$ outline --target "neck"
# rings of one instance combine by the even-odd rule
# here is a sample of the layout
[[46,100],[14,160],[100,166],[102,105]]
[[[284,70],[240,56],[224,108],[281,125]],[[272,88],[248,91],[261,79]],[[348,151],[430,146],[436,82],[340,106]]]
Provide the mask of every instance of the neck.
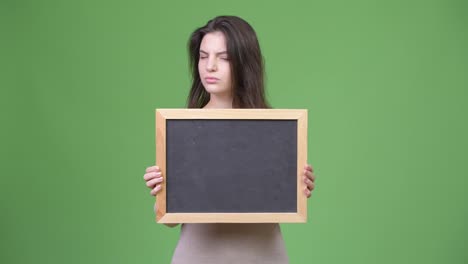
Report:
[[233,105],[233,100],[232,96],[226,95],[224,95],[210,94],[210,101],[202,108],[207,109],[226,108],[231,109],[233,108],[232,103]]

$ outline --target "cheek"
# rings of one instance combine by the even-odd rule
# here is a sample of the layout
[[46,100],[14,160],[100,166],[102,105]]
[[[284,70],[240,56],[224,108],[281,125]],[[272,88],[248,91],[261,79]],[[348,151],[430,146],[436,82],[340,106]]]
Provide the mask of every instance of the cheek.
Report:
[[226,80],[231,80],[231,68],[229,64],[227,62],[224,66],[223,64],[223,74]]
[[227,68],[225,73],[226,79],[230,84],[232,79],[231,76],[231,72],[230,68]]
[[201,75],[203,68],[202,62],[200,60],[198,63],[198,70]]
[[232,81],[230,68],[228,67],[226,67],[223,72],[223,76],[224,84],[227,90],[229,90],[233,87],[231,87]]

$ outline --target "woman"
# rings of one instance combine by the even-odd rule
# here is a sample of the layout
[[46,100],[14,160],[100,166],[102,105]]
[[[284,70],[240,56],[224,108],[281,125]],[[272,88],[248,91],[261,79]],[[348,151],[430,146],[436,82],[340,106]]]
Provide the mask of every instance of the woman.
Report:
[[[226,108],[271,108],[265,98],[264,87],[264,72],[263,59],[256,34],[252,27],[245,21],[238,17],[232,16],[220,16],[211,20],[204,26],[195,30],[190,37],[189,46],[190,63],[193,81],[187,102],[188,108],[201,108],[205,109]],[[225,224],[182,224],[181,235],[172,259],[172,263],[182,264],[189,263],[289,263],[279,224]],[[155,196],[161,189],[161,183],[164,179],[158,166],[147,167],[144,177],[147,185],[151,190],[151,195]],[[314,187],[315,178],[311,165],[306,165],[303,172],[304,188],[304,194],[309,198]],[[166,224],[172,227],[179,224]]]

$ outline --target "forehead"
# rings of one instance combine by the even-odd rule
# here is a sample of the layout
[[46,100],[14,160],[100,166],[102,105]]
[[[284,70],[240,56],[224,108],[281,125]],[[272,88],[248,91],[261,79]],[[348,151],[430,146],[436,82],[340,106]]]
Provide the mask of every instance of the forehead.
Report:
[[200,45],[200,49],[207,52],[219,52],[226,51],[226,41],[225,37],[223,33],[218,31],[214,31],[216,32],[212,32],[208,33],[204,36]]

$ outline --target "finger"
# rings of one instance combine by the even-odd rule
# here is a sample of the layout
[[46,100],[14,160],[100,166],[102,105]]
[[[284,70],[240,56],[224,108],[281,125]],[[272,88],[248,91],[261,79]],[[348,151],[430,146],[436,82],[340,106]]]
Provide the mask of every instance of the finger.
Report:
[[150,172],[145,174],[144,175],[144,180],[147,181],[152,179],[156,177],[160,177],[162,176],[161,172]]
[[309,171],[313,172],[313,167],[311,165],[307,164],[304,166],[304,169]]
[[160,170],[159,166],[151,166],[146,168],[146,173],[156,171],[156,172],[160,171]]
[[305,184],[306,184],[308,189],[311,190],[313,190],[315,186],[315,184],[309,179],[305,177],[303,179]]
[[311,197],[311,192],[307,187],[305,188],[304,189],[304,193],[308,199],[309,198]]
[[152,189],[150,193],[153,197],[154,196],[162,189],[162,185],[161,184],[157,185],[154,189]]
[[309,171],[304,171],[304,175],[306,176],[313,182],[315,181],[316,177],[314,173]]
[[163,181],[163,177],[156,177],[158,178],[154,178],[146,182],[146,184],[149,188],[153,189],[157,183],[161,183]]

